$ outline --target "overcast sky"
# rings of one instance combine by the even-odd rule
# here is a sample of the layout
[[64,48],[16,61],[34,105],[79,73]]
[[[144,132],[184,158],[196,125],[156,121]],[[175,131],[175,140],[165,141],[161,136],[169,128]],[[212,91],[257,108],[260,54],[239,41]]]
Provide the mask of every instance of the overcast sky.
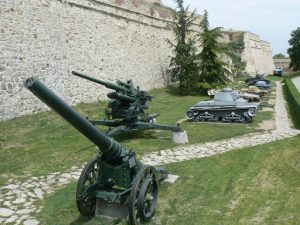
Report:
[[[219,26],[228,29],[250,31],[258,35],[264,40],[270,42],[274,54],[282,53],[287,55],[286,51],[289,46],[288,41],[290,38],[291,31],[300,26],[300,0],[184,0],[185,5],[189,4],[191,10],[196,9],[198,14],[203,14],[204,9],[208,10],[210,26],[215,27]],[[173,0],[160,0],[166,5],[174,9],[176,5]]]

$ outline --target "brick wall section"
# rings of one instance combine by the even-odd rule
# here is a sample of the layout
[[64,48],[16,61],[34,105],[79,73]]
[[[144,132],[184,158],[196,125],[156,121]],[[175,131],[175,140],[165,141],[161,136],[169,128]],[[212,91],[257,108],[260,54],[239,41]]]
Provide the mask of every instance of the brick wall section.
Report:
[[133,79],[135,83],[143,89],[147,89],[164,86],[168,82],[165,73],[169,64],[169,57],[172,53],[165,39],[172,39],[172,33],[168,27],[168,21],[172,21],[172,15],[169,9],[137,0],[103,0],[99,1],[73,0],[0,0],[0,120],[7,119],[47,109],[45,105],[33,96],[30,92],[23,88],[24,79],[34,75],[43,81],[59,95],[69,103],[73,105],[80,102],[89,102],[106,98],[107,89],[71,75],[69,71],[76,70],[83,71],[97,78],[111,81]]

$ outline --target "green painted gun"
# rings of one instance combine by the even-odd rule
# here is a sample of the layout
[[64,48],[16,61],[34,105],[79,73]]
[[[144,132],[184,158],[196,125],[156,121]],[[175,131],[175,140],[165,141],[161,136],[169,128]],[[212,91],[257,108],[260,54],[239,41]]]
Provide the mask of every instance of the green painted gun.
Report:
[[91,217],[95,214],[96,206],[99,214],[120,218],[129,218],[131,225],[136,225],[140,222],[147,222],[153,217],[155,210],[158,192],[158,186],[159,182],[166,178],[167,174],[163,168],[148,166],[136,159],[135,153],[130,150],[126,149],[119,143],[103,133],[98,129],[88,120],[83,116],[77,112],[43,84],[43,83],[34,78],[30,78],[25,81],[25,86],[37,97],[62,117],[81,133],[98,147],[100,151],[97,157],[88,162],[84,168],[78,181],[76,196],[76,200],[78,209],[83,216]]
[[148,101],[151,101],[152,97],[146,92],[139,89],[139,87],[135,87],[131,79],[126,82],[118,81],[117,80],[116,84],[99,80],[76,71],[73,71],[72,74],[79,77],[86,79],[104,86],[115,91],[110,93],[106,96],[111,99],[108,104],[108,108],[106,112],[107,119],[103,120],[90,120],[93,124],[98,125],[104,125],[109,127],[107,134],[109,136],[113,136],[125,132],[129,132],[139,130],[152,129],[165,130],[169,130],[175,132],[182,132],[181,128],[179,124],[175,126],[160,124],[155,123],[158,114],[149,115],[145,113],[145,109],[148,109]]

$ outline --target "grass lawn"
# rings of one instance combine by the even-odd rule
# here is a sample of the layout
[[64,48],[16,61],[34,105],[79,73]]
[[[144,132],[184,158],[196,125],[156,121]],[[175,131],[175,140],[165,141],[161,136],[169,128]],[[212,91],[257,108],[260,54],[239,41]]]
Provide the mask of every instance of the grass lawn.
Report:
[[[239,224],[300,224],[300,153],[299,148],[300,136],[259,146],[237,150],[205,158],[166,165],[169,172],[181,176],[174,185],[163,184],[160,192],[156,216],[150,224],[156,225],[161,224],[171,225],[226,224],[230,225]],[[99,216],[88,221],[80,216],[75,205],[75,193],[76,183],[74,182],[46,198],[44,202],[44,209],[36,215],[43,224],[85,224],[89,225],[104,224],[128,224],[124,221],[114,221],[110,222]]]
[[[52,172],[64,171],[75,165],[81,164],[85,162],[96,154],[96,149],[91,143],[57,115],[51,111],[0,122],[0,151],[1,157],[0,172],[0,187],[10,178],[16,176],[22,176],[17,179],[32,175],[37,176],[46,175]],[[259,112],[251,124],[247,124],[195,123],[183,122],[182,126],[187,131],[190,143],[197,143],[228,138],[259,131],[258,124],[263,120],[272,118],[272,112]],[[173,88],[162,88],[151,90],[150,93],[154,98],[150,105],[149,113],[157,112],[161,114],[156,121],[159,123],[175,125],[177,120],[185,118],[185,113],[189,107],[199,101],[208,98],[205,96],[186,96],[182,97],[177,95]],[[140,156],[148,152],[174,147],[177,146],[171,140],[171,132],[167,131],[143,131],[115,137],[126,147],[132,149]],[[76,106],[76,109],[90,118],[105,118],[104,113],[107,102],[97,102],[99,103],[80,104]],[[100,129],[106,130],[105,126]]]

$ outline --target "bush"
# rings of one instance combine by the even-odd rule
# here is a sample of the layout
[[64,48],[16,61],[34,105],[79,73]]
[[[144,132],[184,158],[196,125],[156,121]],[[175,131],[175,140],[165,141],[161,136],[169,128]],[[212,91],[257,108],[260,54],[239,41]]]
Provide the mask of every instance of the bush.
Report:
[[295,76],[299,76],[300,75],[299,73],[296,75],[285,77],[284,81],[285,83],[284,91],[289,108],[290,113],[295,127],[296,128],[300,129],[300,94],[294,84],[292,80]]

